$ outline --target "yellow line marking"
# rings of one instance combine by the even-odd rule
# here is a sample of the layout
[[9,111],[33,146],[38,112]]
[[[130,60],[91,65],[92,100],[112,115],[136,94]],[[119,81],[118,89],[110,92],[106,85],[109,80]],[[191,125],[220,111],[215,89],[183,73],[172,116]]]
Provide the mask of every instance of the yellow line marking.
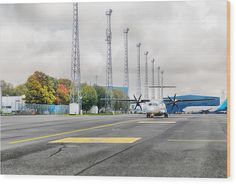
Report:
[[137,123],[144,124],[173,124],[177,122],[175,121],[140,121]]
[[64,132],[42,136],[31,138],[24,139],[18,140],[13,141],[8,144],[13,144],[26,142],[38,140],[43,139],[59,136],[69,134],[81,132],[86,131],[102,128],[113,126],[129,123],[132,123],[136,121],[137,120],[131,120],[129,121],[124,121],[124,122],[108,124],[96,126],[88,128],[80,129]]
[[176,139],[168,139],[168,142],[228,142],[225,140],[190,140]]
[[137,141],[142,138],[126,137],[118,137],[114,138],[108,137],[70,137],[66,138],[53,141],[48,142],[51,143],[132,143]]

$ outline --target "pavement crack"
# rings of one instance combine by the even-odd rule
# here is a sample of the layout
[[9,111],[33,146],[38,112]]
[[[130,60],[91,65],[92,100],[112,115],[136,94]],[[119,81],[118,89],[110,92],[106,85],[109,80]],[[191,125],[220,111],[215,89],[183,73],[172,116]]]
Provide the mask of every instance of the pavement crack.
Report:
[[132,148],[138,144],[134,144],[134,145],[128,147],[120,151],[115,153],[115,154],[110,155],[110,156],[103,159],[97,162],[96,162],[88,167],[75,174],[76,176],[81,174],[87,170],[105,161],[111,158],[116,156],[117,155],[126,151]]
[[65,145],[63,145],[63,146],[59,148],[56,152],[52,153],[48,158],[50,158],[61,152],[63,149],[64,147],[65,149]]
[[185,123],[179,123],[174,126],[170,128],[165,131],[166,135],[163,136],[162,134],[160,135],[155,135],[147,139],[142,140],[144,141],[137,142],[137,143],[125,148],[126,149],[124,149],[109,156],[97,162],[96,162],[93,164],[83,169],[74,175],[76,176],[81,174],[95,166],[105,161],[122,153],[138,145],[143,144],[143,143],[151,140],[157,137],[158,137],[162,140],[163,140],[168,137],[172,134],[174,130],[176,130],[177,126],[179,128],[185,125]]

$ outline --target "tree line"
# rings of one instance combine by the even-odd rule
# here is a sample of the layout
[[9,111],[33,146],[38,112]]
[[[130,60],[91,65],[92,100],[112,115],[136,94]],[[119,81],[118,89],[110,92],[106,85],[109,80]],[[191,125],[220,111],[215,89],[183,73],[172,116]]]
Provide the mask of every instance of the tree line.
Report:
[[[68,105],[70,102],[70,93],[72,85],[71,81],[68,79],[60,78],[58,79],[45,74],[44,72],[37,71],[28,77],[27,81],[23,84],[18,85],[14,87],[13,85],[7,82],[2,81],[2,96],[20,96],[25,95],[25,102],[31,104],[46,104],[53,105],[51,104],[60,105]],[[106,97],[110,98],[106,94],[106,88],[102,86],[95,85],[91,86],[85,83],[81,85],[80,95],[82,98],[82,108],[86,111],[90,110],[93,105],[97,106],[99,110],[105,107],[106,100],[105,102],[104,98]],[[128,98],[125,93],[119,90],[113,89],[111,94],[112,98],[120,99],[124,99]],[[115,110],[128,110],[128,104],[123,102],[114,102],[113,106]]]

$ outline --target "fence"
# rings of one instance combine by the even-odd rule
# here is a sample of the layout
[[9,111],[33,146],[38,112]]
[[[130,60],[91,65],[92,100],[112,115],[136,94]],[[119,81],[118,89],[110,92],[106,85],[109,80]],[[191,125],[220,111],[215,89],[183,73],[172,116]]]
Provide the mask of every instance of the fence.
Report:
[[69,112],[69,105],[54,105],[38,104],[25,104],[25,108],[21,110],[23,113],[23,110],[30,112],[32,112],[34,114],[68,114]]

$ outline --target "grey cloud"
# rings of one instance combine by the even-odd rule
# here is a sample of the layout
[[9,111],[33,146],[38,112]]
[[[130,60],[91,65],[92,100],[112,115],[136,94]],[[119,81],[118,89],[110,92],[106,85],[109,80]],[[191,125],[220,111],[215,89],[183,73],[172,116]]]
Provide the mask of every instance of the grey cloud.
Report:
[[[173,84],[177,85],[177,89],[166,90],[165,93],[170,95],[177,91],[180,94],[193,93],[197,94],[216,95],[220,96],[221,90],[226,88],[226,0],[220,0],[218,1],[193,1],[165,2],[87,3],[79,3],[80,37],[80,42],[82,77],[82,81],[95,82],[95,76],[98,75],[98,83],[105,86],[105,72],[106,52],[105,33],[106,23],[105,10],[110,8],[113,9],[112,18],[112,36],[113,76],[113,84],[121,86],[123,82],[123,30],[126,26],[130,28],[129,37],[129,52],[130,88],[131,94],[135,93],[136,87],[136,59],[137,55],[136,46],[136,42],[141,42],[142,89],[144,80],[144,51],[149,50],[149,69],[151,69],[151,57],[156,59],[155,68],[159,65],[165,72],[165,82],[169,84]],[[61,3],[59,4],[30,4],[0,5],[0,78],[11,82],[15,84],[24,82],[29,74],[36,70],[40,70],[56,77],[70,77],[70,65],[72,22],[72,3]],[[149,82],[152,76],[149,72]]]

